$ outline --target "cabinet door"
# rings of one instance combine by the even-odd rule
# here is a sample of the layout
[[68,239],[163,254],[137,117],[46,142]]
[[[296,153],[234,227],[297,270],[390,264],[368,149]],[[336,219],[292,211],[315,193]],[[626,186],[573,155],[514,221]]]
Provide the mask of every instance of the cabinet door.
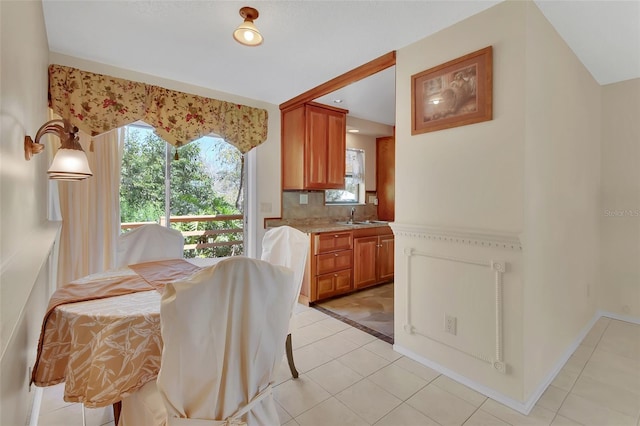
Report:
[[305,186],[308,188],[325,188],[327,181],[328,147],[329,135],[328,130],[329,116],[325,110],[312,106],[308,106],[306,110],[306,123],[305,162]]
[[332,112],[328,117],[328,139],[327,166],[327,188],[345,188],[346,148],[346,118],[344,114]]
[[354,288],[358,289],[364,287],[378,283],[377,274],[377,264],[378,242],[378,237],[372,237],[354,238]]
[[342,271],[334,273],[326,274],[317,276],[315,279],[316,296],[313,301],[319,300],[345,293],[349,292],[352,288],[351,281],[351,269]]
[[344,188],[346,144],[346,117],[345,113],[311,105],[307,105],[306,110],[305,171],[305,187],[309,189],[337,189]]
[[299,190],[304,189],[304,152],[305,130],[305,109],[303,105],[296,108],[282,112],[281,149],[282,190]]
[[394,278],[394,236],[392,235],[379,236],[378,269],[379,267],[378,273],[379,281],[386,281]]

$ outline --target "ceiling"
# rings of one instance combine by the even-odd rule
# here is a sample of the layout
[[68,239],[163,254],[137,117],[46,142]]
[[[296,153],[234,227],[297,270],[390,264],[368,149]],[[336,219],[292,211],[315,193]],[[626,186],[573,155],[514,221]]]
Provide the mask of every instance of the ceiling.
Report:
[[[243,1],[139,0],[123,1],[89,0],[42,0],[50,51],[233,94],[278,105],[331,79],[393,50],[397,50],[492,6],[501,1],[388,0],[384,1]],[[640,1],[536,0],[536,4],[600,84],[606,84],[640,77]],[[390,125],[395,123],[395,73],[391,68],[318,100],[330,104],[336,97],[345,101],[337,106],[349,109],[351,116]],[[258,8],[260,15],[255,24],[264,36],[264,43],[257,47],[242,46],[233,40],[232,31],[242,21],[238,9],[246,5]]]

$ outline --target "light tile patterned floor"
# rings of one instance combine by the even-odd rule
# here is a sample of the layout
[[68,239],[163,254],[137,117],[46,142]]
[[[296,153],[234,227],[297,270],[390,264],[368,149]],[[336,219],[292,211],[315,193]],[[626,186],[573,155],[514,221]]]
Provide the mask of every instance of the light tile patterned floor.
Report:
[[[453,425],[583,425],[640,426],[640,325],[604,318],[598,321],[529,415],[525,416],[393,351],[390,345],[316,310],[300,306],[296,310],[293,335],[295,362],[301,374],[299,379],[292,380],[285,359],[277,372],[275,394],[282,424],[288,426],[354,426],[365,425],[388,426]],[[79,404],[69,404],[62,401],[62,385],[45,389],[39,422],[41,426],[68,426],[81,425],[81,412]],[[114,425],[110,408],[87,410],[87,425]]]

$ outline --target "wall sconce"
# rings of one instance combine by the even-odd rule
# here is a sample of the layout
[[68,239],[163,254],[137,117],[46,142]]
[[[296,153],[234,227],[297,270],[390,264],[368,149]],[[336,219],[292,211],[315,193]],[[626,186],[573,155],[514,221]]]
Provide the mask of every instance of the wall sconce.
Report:
[[85,179],[93,175],[89,167],[86,155],[79,142],[77,127],[70,124],[67,120],[59,119],[55,119],[47,122],[37,131],[34,142],[30,136],[25,136],[24,145],[25,159],[30,160],[33,155],[43,151],[45,146],[40,143],[40,138],[46,134],[52,134],[58,137],[61,141],[61,146],[58,150],[48,171],[49,179],[68,181],[77,181]]
[[236,28],[233,34],[234,39],[243,45],[252,46],[257,46],[263,43],[263,38],[259,31],[254,24],[253,21],[259,17],[259,13],[255,8],[249,7],[242,7],[239,12],[240,15],[245,21]]

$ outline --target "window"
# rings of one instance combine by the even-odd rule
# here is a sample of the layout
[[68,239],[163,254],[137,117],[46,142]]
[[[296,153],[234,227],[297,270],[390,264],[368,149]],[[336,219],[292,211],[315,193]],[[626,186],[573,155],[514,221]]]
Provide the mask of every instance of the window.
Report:
[[365,174],[364,165],[365,154],[364,150],[348,148],[346,151],[346,161],[345,190],[325,190],[325,203],[329,205],[332,204],[365,204],[365,185],[364,178]]
[[219,257],[243,254],[243,196],[240,185],[241,165],[241,154],[236,148],[217,137],[207,136],[177,149],[178,159],[174,159],[175,149],[153,133],[153,129],[145,125],[127,125],[122,160],[120,193],[121,227],[124,231],[149,222],[166,224],[168,215],[171,227],[180,230],[185,238],[185,257]]

